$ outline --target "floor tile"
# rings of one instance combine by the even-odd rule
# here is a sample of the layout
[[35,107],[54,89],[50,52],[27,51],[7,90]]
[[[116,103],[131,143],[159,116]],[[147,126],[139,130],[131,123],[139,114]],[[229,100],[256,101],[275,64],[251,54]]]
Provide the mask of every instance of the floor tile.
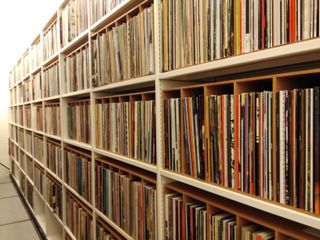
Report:
[[16,197],[6,198],[0,199],[0,226],[2,225],[25,220],[29,219],[29,216],[28,216],[20,199],[17,195]]
[[4,177],[0,177],[0,184],[5,183],[11,183],[11,178],[8,176],[2,176]]
[[18,196],[17,192],[15,188],[12,183],[4,183],[0,184],[0,199],[14,196]]
[[22,240],[20,239],[27,240],[36,240],[40,239],[31,221],[29,219],[28,221],[20,222],[6,225],[0,226],[0,233],[1,239],[16,240]]

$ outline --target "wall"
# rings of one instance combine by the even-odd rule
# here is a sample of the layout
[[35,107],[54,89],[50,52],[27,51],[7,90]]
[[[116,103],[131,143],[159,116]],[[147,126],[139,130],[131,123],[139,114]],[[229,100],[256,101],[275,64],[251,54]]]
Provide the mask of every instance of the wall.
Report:
[[9,72],[15,63],[31,43],[61,3],[61,0],[12,0],[8,1],[2,1],[0,8],[0,29],[1,33],[0,38],[0,162],[1,162],[8,166],[8,106],[9,102],[8,85],[8,80]]

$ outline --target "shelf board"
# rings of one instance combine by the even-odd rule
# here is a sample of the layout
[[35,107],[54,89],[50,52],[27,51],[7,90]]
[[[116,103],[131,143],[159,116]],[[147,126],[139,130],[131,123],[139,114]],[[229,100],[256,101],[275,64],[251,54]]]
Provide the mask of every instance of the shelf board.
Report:
[[54,100],[60,99],[60,95],[54,95],[56,96],[46,97],[48,98],[43,98],[43,100],[44,102]]
[[22,81],[20,82],[23,82],[27,80],[29,77],[30,79],[31,74],[30,73],[26,74],[23,78],[22,76]]
[[34,216],[36,217],[36,218],[40,226],[45,233],[46,231],[46,218],[45,214],[39,214]]
[[107,151],[95,148],[94,147],[94,152],[101,155],[115,159],[124,163],[129,164],[154,173],[157,173],[157,167],[158,166],[154,165],[130,158],[114,153]]
[[25,130],[33,132],[32,131],[34,130],[32,128],[24,127]]
[[320,38],[312,39],[290,44],[275,47],[257,51],[221,59],[206,63],[186,67],[179,69],[161,73],[159,75],[160,80],[195,80],[197,79],[237,73],[241,72],[259,70],[274,67],[276,67],[310,61],[315,61],[320,59]]
[[36,74],[40,71],[42,67],[41,64],[34,69],[30,71],[30,74],[31,76]]
[[91,210],[93,209],[93,207],[91,203],[89,202],[76,191],[70,186],[65,182],[63,182],[63,184],[67,190],[77,197],[79,199]]
[[90,26],[90,30],[93,32],[95,32],[105,27],[107,24],[112,22],[122,16],[128,12],[134,7],[135,7],[142,2],[144,1],[142,0],[125,0],[116,6],[110,11],[105,15],[95,22]]
[[62,98],[65,98],[79,96],[89,96],[90,94],[90,89],[86,89],[78,91],[68,93],[62,94]]
[[65,54],[69,52],[69,51],[72,52],[72,50],[74,47],[75,46],[79,43],[83,41],[87,38],[87,42],[89,39],[89,29],[86,29],[85,31],[81,33],[75,38],[71,41],[65,46],[60,50],[60,54]]
[[42,102],[44,100],[41,98],[39,99],[34,100],[30,103],[34,103],[33,104]]
[[39,130],[33,129],[32,131],[37,134],[40,135],[44,136],[45,133],[44,132]]
[[16,86],[18,86],[21,82],[22,84],[22,78],[16,82]]
[[54,139],[58,141],[61,141],[62,138],[59,136],[54,135],[46,133],[44,133],[44,136]]
[[28,152],[24,149],[25,154],[34,160],[34,158],[31,153]]
[[93,88],[93,92],[110,92],[114,94],[115,90],[121,91],[125,91],[144,88],[149,87],[154,87],[155,85],[155,75],[153,74],[154,75],[150,75],[132,79],[127,80],[123,80],[105,85]]
[[68,236],[73,240],[77,240],[67,225],[64,225],[64,228]]
[[245,194],[236,192],[223,187],[218,186],[194,179],[190,177],[165,170],[161,170],[161,175],[170,179],[185,183],[186,184],[203,190],[212,193],[235,201],[278,216],[309,226],[314,228],[320,230],[320,218],[295,210],[290,209],[286,207],[265,201],[263,201]]
[[95,211],[96,215],[97,215],[105,221],[119,233],[126,239],[129,240],[133,240],[133,238],[127,233],[123,230],[111,220],[107,217],[101,212],[97,209],[95,209]]
[[46,60],[44,61],[42,65],[44,68],[46,67],[57,60],[58,60],[59,55],[59,51],[57,52],[51,56]]
[[16,108],[18,106],[23,106],[25,104],[23,103],[17,103],[15,104]]
[[92,147],[90,144],[79,142],[75,140],[68,139],[62,138],[62,140],[63,142],[77,147],[82,148],[89,151],[92,151],[93,148]]
[[46,169],[45,165],[43,165],[45,164],[39,161],[39,160],[34,157],[33,156],[33,160],[44,169]]
[[14,140],[10,138],[9,138],[11,142],[15,144],[17,147],[18,145],[18,143]]
[[59,181],[59,184],[63,185],[64,181],[63,183],[62,178],[61,180],[59,176],[58,176],[52,171],[48,168],[46,168],[46,172],[49,173],[50,176],[54,178],[58,183]]
[[52,24],[56,19],[57,21],[58,14],[56,9],[55,9],[49,20],[48,20],[42,29],[42,32],[44,32],[49,29],[52,25]]
[[[34,185],[33,181],[26,173],[25,171],[25,176],[26,178],[29,182],[29,184],[30,182],[33,187]],[[27,165],[27,164],[26,163],[26,165]]]
[[21,126],[17,124],[12,122],[9,122],[9,124],[17,127],[19,127]]

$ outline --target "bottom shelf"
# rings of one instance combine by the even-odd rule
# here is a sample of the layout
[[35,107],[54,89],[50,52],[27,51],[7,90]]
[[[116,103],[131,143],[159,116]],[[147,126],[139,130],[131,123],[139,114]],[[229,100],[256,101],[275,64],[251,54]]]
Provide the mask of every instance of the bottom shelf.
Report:
[[274,239],[278,240],[301,239],[315,240],[320,239],[318,233],[306,231],[311,227],[290,221],[286,219],[261,211],[249,206],[229,200],[213,194],[209,194],[203,191],[178,182],[165,184],[164,209],[164,214],[166,239],[172,239],[174,238],[183,239],[187,236],[191,239],[221,239],[222,235],[227,232],[231,239]]

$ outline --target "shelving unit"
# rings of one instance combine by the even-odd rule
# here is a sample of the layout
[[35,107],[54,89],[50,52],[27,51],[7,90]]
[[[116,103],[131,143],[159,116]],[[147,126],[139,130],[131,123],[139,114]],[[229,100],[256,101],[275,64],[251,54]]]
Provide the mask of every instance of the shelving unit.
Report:
[[[214,94],[236,96],[244,93],[270,91],[273,97],[271,134],[274,145],[276,141],[276,95],[279,91],[320,86],[320,41],[319,37],[232,56],[163,72],[163,3],[170,0],[123,0],[116,6],[104,6],[106,11],[97,20],[95,4],[102,0],[65,0],[15,65],[9,76],[10,105],[9,110],[9,154],[12,161],[11,168],[12,174],[48,239],[80,239],[80,232],[72,219],[72,209],[80,209],[78,218],[91,231],[85,239],[97,239],[97,234],[109,234],[116,239],[145,239],[148,233],[154,239],[166,239],[166,194],[176,192],[182,196],[181,205],[195,200],[201,201],[209,214],[227,212],[234,214],[239,236],[243,226],[251,221],[273,231],[277,240],[292,238],[303,239],[320,239],[320,206],[314,211],[308,211],[279,203],[277,195],[277,157],[275,147],[271,151],[273,196],[263,197],[256,193],[249,193],[236,187],[239,180],[229,183],[214,181],[207,164],[202,171],[199,176],[186,168],[186,156],[183,152],[186,147],[183,110],[180,105],[175,112],[181,115],[180,141],[175,141],[181,152],[180,167],[170,165],[166,162],[168,134],[165,124],[165,102],[173,98],[178,102],[187,97],[203,95],[203,131],[205,143],[201,145],[205,161],[212,150],[208,143],[210,136],[209,106],[206,99]],[[98,188],[98,169],[126,178],[128,185],[138,182],[143,187],[151,187],[155,195],[154,212],[148,212],[153,218],[152,224],[148,223],[148,230],[141,231],[131,216],[124,223],[101,207],[101,196],[106,190]],[[77,29],[68,28],[68,22],[73,21],[68,15],[68,8],[72,8],[75,3],[78,11],[83,11],[80,21],[82,26]],[[114,54],[114,46],[104,47],[109,37],[117,43],[123,41],[124,47]],[[150,17],[148,26],[141,25],[145,31],[134,25],[134,21],[142,21]],[[72,111],[83,113],[79,118],[70,118]],[[83,169],[87,169],[85,179],[77,176]],[[319,200],[320,189],[318,185],[314,193]],[[130,203],[130,211],[137,213],[134,204]],[[133,44],[132,40],[140,37],[142,42]],[[130,193],[127,202],[133,201],[134,197]],[[140,47],[140,51],[130,49],[136,45]],[[114,56],[104,57],[101,51]],[[127,38],[119,38],[119,34],[126,34]],[[148,29],[150,35],[141,37]],[[81,66],[75,64],[86,58]],[[151,111],[145,113],[141,110],[147,108]],[[110,135],[106,135],[106,129],[110,129]],[[146,120],[138,122],[139,116]],[[126,32],[130,25],[132,32]],[[153,131],[146,131],[149,125]],[[71,178],[67,173],[76,175]],[[140,109],[140,114],[133,109]],[[85,191],[80,187],[86,185]]]

